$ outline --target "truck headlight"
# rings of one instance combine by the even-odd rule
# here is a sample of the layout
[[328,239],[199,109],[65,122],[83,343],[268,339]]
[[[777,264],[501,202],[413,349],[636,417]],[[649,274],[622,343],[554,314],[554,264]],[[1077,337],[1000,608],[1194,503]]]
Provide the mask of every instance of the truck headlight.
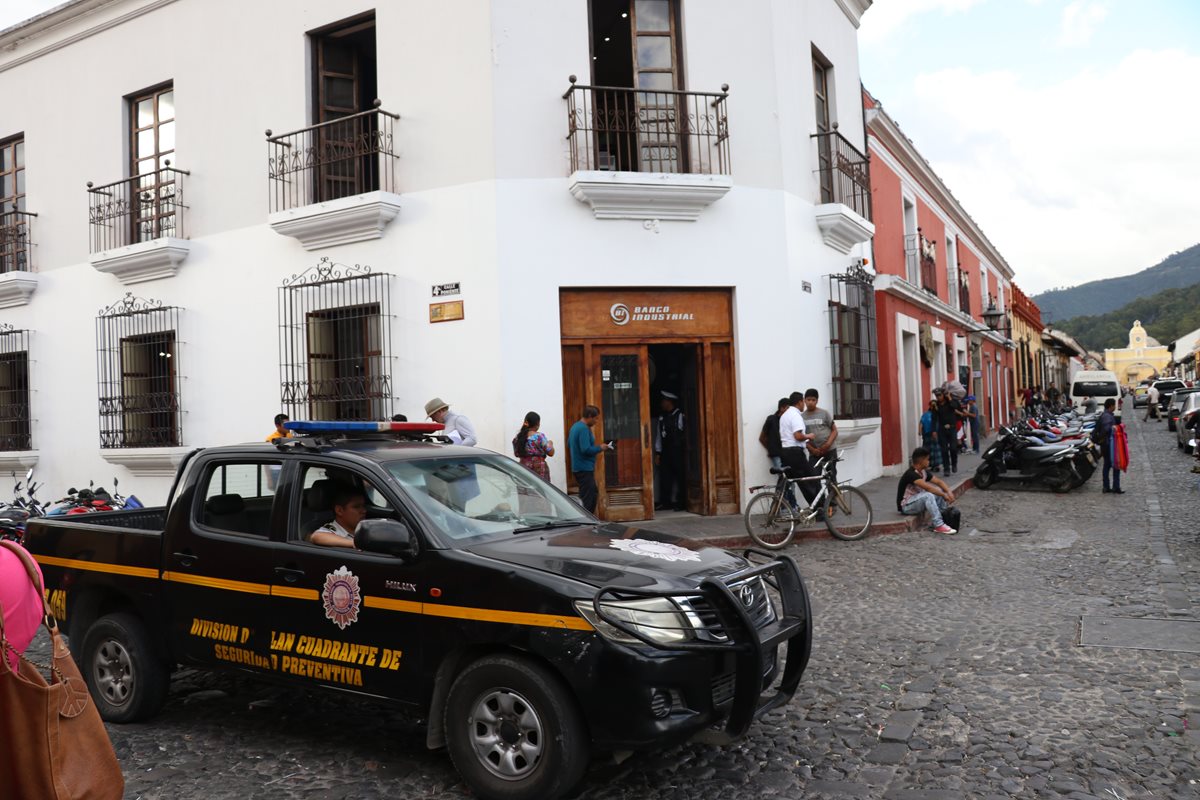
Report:
[[[693,628],[677,606],[669,598],[659,597],[630,600],[602,600],[600,604],[606,616],[625,624],[646,638],[660,644],[671,644],[691,640]],[[642,643],[639,639],[628,634],[599,617],[591,600],[576,600],[575,605],[579,613],[605,638],[620,643]]]

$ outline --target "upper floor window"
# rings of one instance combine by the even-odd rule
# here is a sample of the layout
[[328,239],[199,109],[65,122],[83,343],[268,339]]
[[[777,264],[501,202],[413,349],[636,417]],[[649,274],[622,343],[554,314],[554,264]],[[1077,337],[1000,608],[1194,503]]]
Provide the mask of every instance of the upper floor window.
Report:
[[0,273],[29,269],[29,251],[30,245],[29,226],[30,218],[34,216],[25,211],[25,145],[23,137],[19,135],[0,142]]
[[133,95],[129,98],[131,143],[131,176],[147,175],[165,167],[175,152],[175,107],[173,85],[168,84]]
[[832,66],[829,61],[814,48],[812,52],[812,58],[814,93],[817,133],[829,133],[833,128],[833,120],[831,94],[832,88]]
[[162,306],[160,301],[143,300],[127,293],[124,299],[103,310],[97,319],[100,436],[102,448],[157,447],[178,446],[181,442],[180,378],[177,339],[179,308]]

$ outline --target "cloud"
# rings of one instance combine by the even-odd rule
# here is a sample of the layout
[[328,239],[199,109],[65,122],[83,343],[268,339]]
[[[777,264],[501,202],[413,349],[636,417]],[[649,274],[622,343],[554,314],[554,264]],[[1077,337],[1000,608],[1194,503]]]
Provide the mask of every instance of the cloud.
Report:
[[864,45],[877,44],[899,32],[911,18],[934,12],[945,14],[966,12],[986,0],[887,0],[887,2],[876,2],[864,16],[859,35],[860,44]]
[[919,76],[914,84],[915,106],[890,110],[1017,273],[1017,280],[1028,292],[1131,272],[1150,266],[1172,252],[1200,241],[1200,205],[1191,188],[1200,184],[1200,150],[1181,145],[1180,132],[1200,128],[1200,106],[1180,95],[1177,87],[1200,83],[1200,56],[1176,50],[1140,50],[1103,70],[1088,70],[1055,82],[1026,83],[1010,71],[978,73],[962,67]]
[[1057,42],[1062,47],[1078,47],[1088,44],[1099,25],[1108,17],[1109,9],[1107,3],[1093,0],[1073,0],[1064,8],[1061,17],[1060,32]]

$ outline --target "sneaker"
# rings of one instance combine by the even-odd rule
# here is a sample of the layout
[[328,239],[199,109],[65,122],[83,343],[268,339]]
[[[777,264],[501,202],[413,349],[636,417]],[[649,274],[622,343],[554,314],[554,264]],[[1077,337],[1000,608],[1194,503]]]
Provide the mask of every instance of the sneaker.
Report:
[[942,525],[932,528],[932,531],[936,533],[950,535],[957,533],[956,529],[952,528],[947,525],[943,523]]

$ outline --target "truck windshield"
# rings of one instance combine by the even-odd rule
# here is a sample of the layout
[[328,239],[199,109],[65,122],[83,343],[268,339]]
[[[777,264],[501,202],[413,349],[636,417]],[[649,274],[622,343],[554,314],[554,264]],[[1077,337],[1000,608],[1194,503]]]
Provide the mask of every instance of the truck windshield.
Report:
[[1110,381],[1080,381],[1075,383],[1072,392],[1072,396],[1077,397],[1114,397],[1119,396],[1120,392],[1118,385]]
[[565,496],[519,465],[502,456],[481,455],[394,461],[385,465],[401,488],[436,525],[440,533],[456,541],[477,541],[511,535],[523,529],[573,524],[586,525],[596,522]]

